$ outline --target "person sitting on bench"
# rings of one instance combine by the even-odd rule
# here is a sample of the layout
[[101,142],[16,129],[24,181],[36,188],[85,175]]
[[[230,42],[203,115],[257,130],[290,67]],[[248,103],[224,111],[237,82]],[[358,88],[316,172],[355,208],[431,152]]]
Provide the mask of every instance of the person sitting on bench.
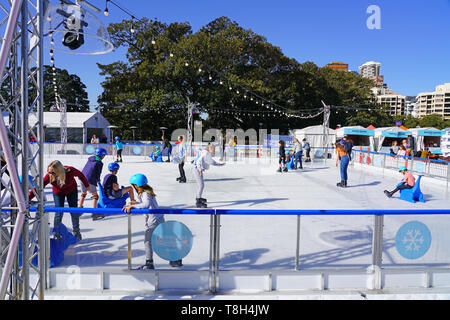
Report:
[[395,193],[400,190],[407,189],[411,189],[413,188],[415,184],[415,180],[414,176],[410,173],[409,172],[406,167],[402,166],[397,170],[404,175],[404,179],[397,186],[393,191],[384,190],[385,195],[390,198]]
[[132,187],[125,187],[119,188],[117,176],[118,171],[120,167],[118,163],[114,162],[108,164],[108,170],[111,172],[105,176],[102,186],[105,194],[108,199],[113,200],[121,198],[128,193],[131,201],[134,201],[134,196]]

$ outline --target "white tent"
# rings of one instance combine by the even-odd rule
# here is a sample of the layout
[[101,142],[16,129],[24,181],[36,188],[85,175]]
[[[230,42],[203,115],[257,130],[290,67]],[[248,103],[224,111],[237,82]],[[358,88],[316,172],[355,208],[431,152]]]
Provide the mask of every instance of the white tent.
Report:
[[[67,126],[68,142],[72,142],[83,143],[90,142],[91,136],[95,133],[100,139],[103,134],[106,137],[109,143],[110,137],[110,129],[107,127],[111,125],[99,112],[67,112]],[[58,112],[44,112],[45,138],[46,142],[54,142],[60,140],[60,126],[61,114]],[[29,122],[30,127],[35,125],[37,121],[37,115],[30,115]]]
[[383,145],[386,139],[390,140],[394,139],[395,140],[410,139],[412,135],[410,131],[405,130],[399,127],[382,127],[374,129],[374,136],[376,151],[389,153],[390,145]]
[[445,157],[450,157],[450,128],[446,128],[442,131],[445,133],[441,136],[441,147],[442,155]]
[[426,128],[417,128],[409,129],[414,139],[415,145],[415,151],[423,150],[426,147],[428,147],[430,152],[437,153],[441,153],[441,136],[446,132],[432,127],[428,127]]
[[[297,129],[293,130],[294,137],[301,141],[306,138],[309,143],[311,147],[323,147],[324,125],[318,125],[306,127],[302,129]],[[336,137],[335,130],[328,128],[328,148],[336,141]]]
[[353,142],[354,147],[368,147],[372,152],[375,146],[374,139],[374,130],[368,129],[361,126],[348,126],[346,127],[342,127],[336,130],[336,137],[338,140],[344,137],[344,136],[348,136]]

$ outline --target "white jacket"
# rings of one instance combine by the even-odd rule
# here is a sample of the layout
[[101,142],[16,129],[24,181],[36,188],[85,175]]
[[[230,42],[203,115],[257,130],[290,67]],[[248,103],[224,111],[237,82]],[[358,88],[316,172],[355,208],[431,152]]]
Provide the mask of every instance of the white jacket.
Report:
[[298,142],[294,144],[294,150],[293,150],[295,153],[300,152],[302,152],[303,149],[301,143]]
[[[137,203],[137,204],[133,205],[134,208],[141,209],[157,209],[159,208],[156,199],[152,198],[151,195],[146,192],[143,192],[140,196],[134,189],[134,196]],[[162,214],[145,214],[145,224],[147,228],[159,223],[164,222],[164,215]]]
[[208,170],[210,166],[210,165],[219,166],[222,164],[218,162],[213,159],[210,153],[206,150],[202,150],[201,154],[197,160],[196,161],[195,166],[198,170],[203,171]]

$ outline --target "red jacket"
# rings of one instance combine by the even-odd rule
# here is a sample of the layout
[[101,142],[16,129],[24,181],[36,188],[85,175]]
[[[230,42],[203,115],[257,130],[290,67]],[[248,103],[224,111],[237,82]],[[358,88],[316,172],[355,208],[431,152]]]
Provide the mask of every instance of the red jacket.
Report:
[[[88,189],[89,183],[85,176],[84,176],[82,172],[73,167],[69,166],[64,166],[66,173],[66,183],[61,187],[56,180],[52,183],[52,190],[54,194],[61,195],[67,195],[77,190],[78,188],[77,181],[76,183],[75,177],[78,177],[81,181]],[[44,178],[44,187],[50,183],[50,177],[48,172]],[[29,194],[29,198],[30,200],[34,197],[33,190]]]

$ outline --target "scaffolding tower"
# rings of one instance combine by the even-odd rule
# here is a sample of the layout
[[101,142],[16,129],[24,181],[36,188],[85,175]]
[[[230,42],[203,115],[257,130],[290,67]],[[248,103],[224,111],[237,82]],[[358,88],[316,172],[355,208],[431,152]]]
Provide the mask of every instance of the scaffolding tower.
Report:
[[[2,85],[0,93],[0,110],[7,115],[0,120],[0,142],[7,165],[1,169],[2,176],[7,169],[10,180],[4,187],[1,201],[5,199],[4,195],[9,193],[11,200],[8,206],[2,205],[0,211],[0,270],[1,274],[0,291],[0,299],[18,300],[43,299],[47,281],[46,277],[48,248],[45,241],[48,227],[47,217],[43,213],[44,196],[43,191],[43,110],[44,106],[43,95],[43,19],[47,0],[16,0],[14,1],[1,1],[0,7],[7,17],[0,22],[0,28],[5,29],[0,54],[0,81]],[[38,209],[31,213],[28,198],[29,189],[33,191]],[[33,127],[29,127],[28,120],[31,114],[36,115],[37,121]],[[10,121],[5,124],[4,118]]]

